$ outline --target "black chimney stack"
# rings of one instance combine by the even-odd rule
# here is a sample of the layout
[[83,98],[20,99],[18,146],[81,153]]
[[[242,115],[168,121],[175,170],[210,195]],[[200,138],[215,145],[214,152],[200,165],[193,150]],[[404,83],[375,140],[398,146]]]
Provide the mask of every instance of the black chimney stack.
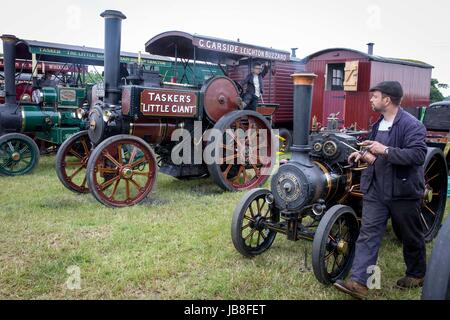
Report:
[[368,55],[373,55],[374,53],[374,43],[371,42],[367,44],[368,48]]
[[294,58],[298,57],[296,55],[296,51],[299,49],[297,48],[291,48],[291,52],[292,52],[291,56]]
[[16,48],[17,38],[12,35],[5,35],[0,36],[3,42],[4,75],[5,79],[5,103],[8,105],[16,105],[16,98],[15,75],[15,70]]
[[121,24],[123,19],[127,18],[122,12],[113,10],[107,10],[100,15],[105,19],[105,46],[104,69],[105,99],[105,103],[111,105],[118,105],[120,98],[120,59],[121,37]]
[[292,75],[294,86],[294,119],[293,145],[291,149],[293,153],[293,160],[307,166],[312,166],[309,156],[309,152],[311,148],[309,144],[310,126],[312,106],[312,97],[314,81],[317,75],[309,73],[300,73]]

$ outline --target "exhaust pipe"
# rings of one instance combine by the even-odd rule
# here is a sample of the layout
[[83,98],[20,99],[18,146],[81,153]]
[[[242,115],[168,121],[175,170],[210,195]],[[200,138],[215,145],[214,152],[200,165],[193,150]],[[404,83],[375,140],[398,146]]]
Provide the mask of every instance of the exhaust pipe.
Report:
[[5,90],[5,102],[7,105],[16,104],[15,72],[16,48],[17,39],[14,35],[2,35],[1,38],[3,42],[4,64]]
[[121,28],[122,20],[126,19],[126,17],[122,12],[113,10],[107,10],[100,15],[105,19],[105,41],[104,45],[105,49],[104,68],[105,103],[109,105],[118,105],[120,98],[120,59],[121,37]]
[[294,86],[294,120],[293,125],[294,129],[293,136],[293,145],[291,148],[293,155],[293,160],[297,161],[306,166],[313,166],[309,157],[309,153],[311,150],[311,146],[309,145],[310,125],[310,121],[312,110],[312,98],[314,81],[317,77],[317,75],[309,73],[301,73],[292,75]]
[[3,43],[3,49],[5,88],[5,105],[0,108],[0,135],[8,133],[19,132],[22,130],[22,115],[21,111],[18,107],[16,97],[15,74],[16,46],[18,40],[15,36],[6,34],[1,36]]

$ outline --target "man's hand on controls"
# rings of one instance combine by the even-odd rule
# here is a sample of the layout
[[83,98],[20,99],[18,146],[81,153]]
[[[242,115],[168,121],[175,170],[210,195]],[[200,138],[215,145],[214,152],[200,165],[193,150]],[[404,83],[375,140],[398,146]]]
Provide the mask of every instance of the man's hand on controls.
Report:
[[357,163],[361,161],[371,165],[376,161],[377,157],[367,150],[360,152],[355,152],[350,155],[348,159],[349,164],[352,164]]
[[385,155],[388,148],[388,147],[376,141],[374,141],[366,140],[358,145],[370,151],[373,155],[377,156],[381,155]]

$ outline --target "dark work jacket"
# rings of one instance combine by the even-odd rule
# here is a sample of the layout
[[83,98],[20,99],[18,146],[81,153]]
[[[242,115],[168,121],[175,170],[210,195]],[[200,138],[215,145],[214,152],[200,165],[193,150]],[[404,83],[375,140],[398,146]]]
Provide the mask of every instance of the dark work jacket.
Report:
[[[245,93],[255,95],[255,87],[253,79],[254,77],[253,73],[250,73],[241,83],[244,87],[245,88],[246,87]],[[263,79],[266,75],[269,69],[266,65],[260,74],[259,77],[260,89],[262,95],[263,93]]]
[[[410,114],[400,108],[396,116],[389,134],[387,146],[390,147],[386,161],[386,165],[383,171],[383,194],[380,194],[380,199],[385,201],[398,200],[419,199],[423,197],[425,189],[423,164],[424,164],[427,152],[427,147],[425,142],[426,134],[426,129],[424,125]],[[366,195],[373,180],[374,172],[374,167],[370,166],[362,172],[361,181],[361,191]],[[381,118],[375,123],[369,136],[369,140],[375,141],[380,123],[384,117],[379,117]]]

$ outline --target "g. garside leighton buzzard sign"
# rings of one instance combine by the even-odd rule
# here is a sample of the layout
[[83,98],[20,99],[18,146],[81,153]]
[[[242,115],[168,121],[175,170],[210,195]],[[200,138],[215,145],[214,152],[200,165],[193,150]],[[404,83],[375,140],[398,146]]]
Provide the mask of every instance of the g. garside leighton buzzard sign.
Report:
[[224,40],[200,37],[193,37],[193,44],[197,47],[203,49],[220,52],[245,56],[269,60],[287,61],[290,60],[290,55],[288,52],[266,48],[249,45],[237,42],[232,42]]

